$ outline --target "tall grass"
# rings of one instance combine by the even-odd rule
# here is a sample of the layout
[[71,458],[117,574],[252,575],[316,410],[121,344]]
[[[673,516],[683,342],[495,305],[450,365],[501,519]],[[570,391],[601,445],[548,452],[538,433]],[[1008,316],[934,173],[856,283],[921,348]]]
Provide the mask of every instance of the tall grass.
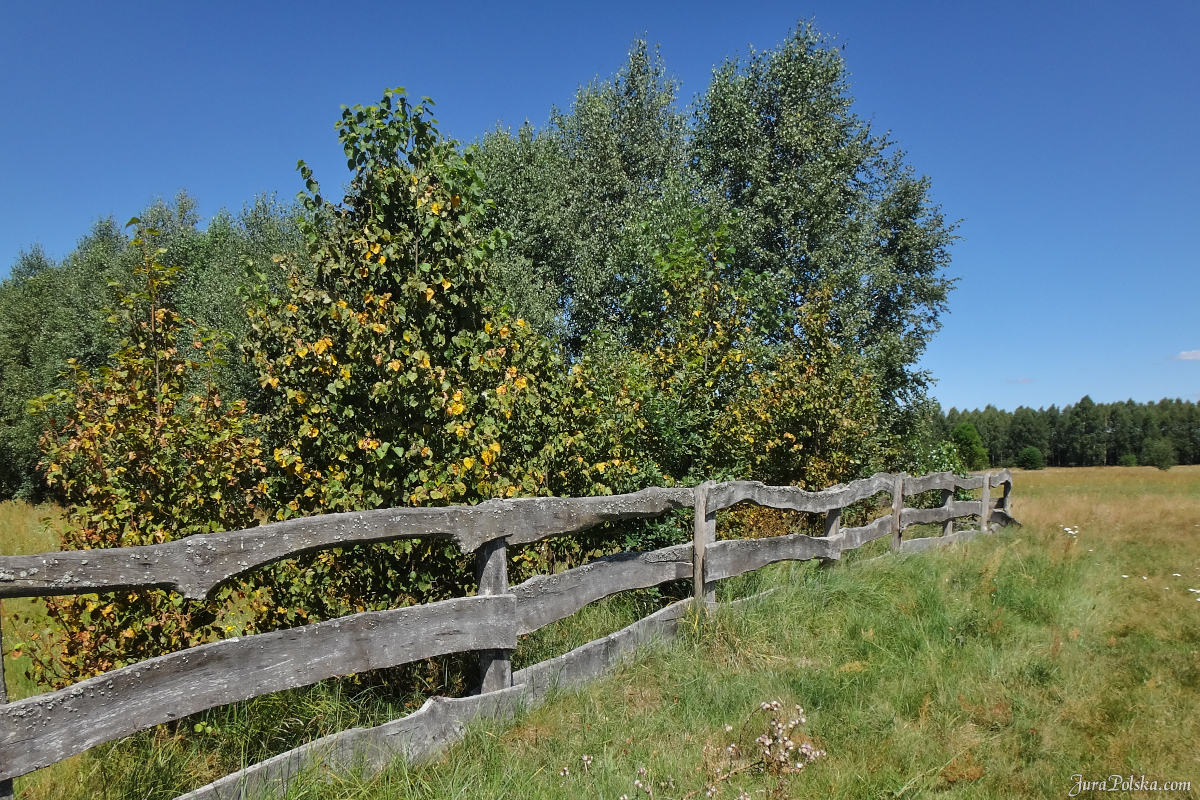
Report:
[[[62,510],[51,504],[33,505],[19,501],[1,501],[0,506],[0,555],[25,555],[58,550],[59,544],[58,526],[62,520]],[[27,697],[40,691],[33,681],[25,676],[30,666],[28,657],[11,658],[14,645],[27,640],[33,631],[47,628],[48,624],[42,606],[30,597],[3,600],[0,604],[0,624],[3,630],[5,680],[10,701]]]
[[[1026,528],[944,551],[823,570],[805,563],[764,570],[782,590],[687,629],[677,644],[644,653],[613,676],[556,698],[511,726],[476,725],[465,741],[435,763],[416,767],[399,764],[369,782],[309,782],[291,793],[295,798],[487,798],[636,797],[634,783],[645,768],[657,797],[679,797],[712,784],[730,733],[763,700],[803,705],[808,711],[808,733],[829,755],[790,778],[782,797],[1062,797],[1077,773],[1094,780],[1116,773],[1192,782],[1191,797],[1200,789],[1200,595],[1186,590],[1200,587],[1200,468],[1169,471],[1080,469],[1018,474],[1016,513]],[[719,797],[770,796],[775,786],[769,776],[745,773],[719,787]],[[584,754],[594,759],[586,775],[581,767]]]
[[[1058,797],[1069,791],[1075,772],[1095,780],[1116,772],[1200,783],[1200,595],[1185,590],[1200,587],[1200,466],[1170,470],[1103,468],[1017,473],[1014,512],[1025,528],[943,551],[821,570],[813,564],[780,564],[718,586],[724,599],[778,585],[775,593],[691,624],[675,644],[647,650],[606,679],[558,696],[509,725],[473,725],[466,739],[434,763],[414,767],[399,763],[375,779],[310,780],[292,792],[294,798],[482,798],[635,797],[634,780],[650,781],[655,796],[676,798],[714,783],[726,744],[762,700],[802,705],[808,712],[807,734],[829,754],[777,787],[772,777],[748,771],[718,785],[719,795],[873,797],[885,796]],[[265,739],[275,747],[405,710],[327,686],[274,696],[205,714],[213,733],[158,730],[101,748],[17,781],[25,798],[167,798],[218,775],[232,763],[256,760]],[[539,660],[616,629],[670,598],[667,591],[614,597],[521,641],[517,666]],[[755,715],[748,730],[751,738],[763,732]],[[581,757],[594,757],[585,773]]]

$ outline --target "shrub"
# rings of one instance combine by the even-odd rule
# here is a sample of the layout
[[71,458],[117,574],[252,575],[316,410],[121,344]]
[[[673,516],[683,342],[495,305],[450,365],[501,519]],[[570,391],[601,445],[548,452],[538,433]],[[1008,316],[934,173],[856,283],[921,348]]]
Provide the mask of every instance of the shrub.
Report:
[[[310,214],[304,226],[308,252],[279,256],[288,279],[281,292],[257,291],[247,352],[254,362],[268,407],[267,423],[276,469],[269,481],[276,519],[366,508],[448,504],[553,493],[552,484],[590,495],[608,490],[597,478],[622,471],[623,458],[604,476],[606,465],[578,456],[571,425],[584,399],[582,368],[568,369],[551,342],[496,302],[489,286],[490,258],[504,238],[497,231],[480,237],[472,227],[488,204],[471,152],[440,136],[424,105],[410,106],[400,89],[387,91],[378,106],[346,108],[338,132],[354,174],[341,205],[324,200],[308,166],[300,165],[310,193],[300,197]],[[260,622],[273,627],[464,594],[474,587],[470,559],[451,544],[409,541],[333,550],[287,560],[257,577],[272,599],[260,608]]]
[[1138,457],[1132,453],[1128,453],[1121,456],[1118,461],[1118,465],[1124,467],[1133,467],[1138,466]]
[[1045,468],[1045,460],[1041,450],[1033,446],[1027,446],[1021,450],[1018,454],[1016,462],[1017,466],[1026,470],[1040,470]]
[[[67,527],[62,535],[62,549],[91,549],[162,543],[197,533],[243,528],[252,525],[264,488],[259,440],[245,434],[244,401],[224,404],[213,382],[220,342],[214,333],[185,323],[163,297],[180,272],[157,261],[162,249],[152,251],[150,241],[158,231],[140,226],[133,244],[143,249],[143,263],[134,273],[146,283],[129,294],[118,289],[119,309],[108,321],[126,335],[110,364],[91,374],[71,360],[73,386],[31,402],[31,411],[50,418],[41,442],[43,469],[53,497],[67,507]],[[219,603],[186,601],[163,590],[152,589],[45,598],[47,614],[62,630],[34,640],[30,653],[39,682],[60,686],[141,660],[218,638]],[[227,599],[236,588],[226,585],[216,599]]]
[[1168,470],[1177,463],[1175,449],[1170,440],[1163,438],[1149,438],[1145,440],[1139,460],[1142,465],[1155,467],[1161,470]]
[[969,422],[962,422],[955,427],[951,434],[951,440],[957,448],[961,459],[968,469],[974,470],[985,469],[988,465],[988,453],[975,426]]

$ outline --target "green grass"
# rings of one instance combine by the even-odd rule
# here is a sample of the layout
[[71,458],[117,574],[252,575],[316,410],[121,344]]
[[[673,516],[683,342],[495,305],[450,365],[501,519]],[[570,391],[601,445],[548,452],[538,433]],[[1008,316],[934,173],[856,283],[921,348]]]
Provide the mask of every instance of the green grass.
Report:
[[[820,569],[812,564],[777,565],[718,587],[722,597],[742,596],[769,586],[783,587],[771,595],[685,626],[677,643],[649,649],[601,681],[561,694],[509,725],[473,724],[465,740],[430,765],[399,764],[369,781],[341,778],[303,782],[290,798],[538,798],[635,796],[634,780],[650,780],[655,797],[678,798],[709,785],[732,764],[722,755],[733,740],[746,747],[766,728],[760,702],[775,700],[807,709],[806,735],[828,754],[798,774],[775,776],[748,770],[719,785],[718,797],[891,797],[1062,797],[1077,773],[1094,780],[1116,773],[1193,782],[1192,797],[1200,790],[1200,595],[1185,590],[1200,587],[1200,468],[1055,470],[1016,474],[1015,513],[1025,528],[943,551],[877,561]],[[286,702],[269,698],[216,713],[241,714],[209,737],[150,732],[17,781],[25,797],[172,797],[228,763],[254,754],[229,752],[290,723],[303,735],[306,713],[322,714],[320,729],[356,724],[355,698],[329,698],[315,690]],[[611,598],[524,641],[516,660],[530,664],[624,625],[661,601],[645,595]],[[1060,526],[1079,526],[1079,536],[1067,535]],[[306,695],[315,708],[307,710],[295,699]],[[585,774],[582,756],[594,757]]]
[[[61,521],[61,509],[50,504],[34,505],[17,501],[2,501],[0,505],[0,555],[24,555],[58,550],[59,538],[54,525]],[[33,630],[45,628],[48,624],[42,606],[33,599],[18,598],[1,601],[0,606],[0,622],[3,626],[4,654],[4,674],[9,700],[17,700],[42,691],[25,675],[30,666],[28,657],[11,658],[12,644],[25,640]]]

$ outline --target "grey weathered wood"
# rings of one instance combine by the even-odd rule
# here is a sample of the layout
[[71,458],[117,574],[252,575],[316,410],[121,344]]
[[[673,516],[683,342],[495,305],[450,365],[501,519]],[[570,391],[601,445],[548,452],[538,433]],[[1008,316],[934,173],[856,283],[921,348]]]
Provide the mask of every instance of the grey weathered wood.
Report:
[[[482,596],[504,595],[508,593],[507,573],[507,550],[504,539],[496,539],[485,543],[476,551],[477,595]],[[511,649],[489,649],[480,651],[480,670],[481,692],[485,693],[511,687]]]
[[736,576],[781,560],[805,560],[817,558],[838,559],[841,551],[840,546],[841,540],[835,537],[813,537],[803,534],[792,534],[756,539],[727,540],[711,544],[705,557],[707,578],[715,580]]
[[941,523],[958,518],[979,515],[981,510],[981,503],[977,500],[964,501],[950,500],[943,506],[930,509],[917,509],[905,508],[901,511],[900,518],[901,526],[905,528],[912,525]]
[[956,489],[973,490],[982,488],[984,478],[981,476],[970,476],[966,477],[956,476],[955,485]]
[[[689,601],[682,601],[666,608],[613,635],[591,642],[561,657],[512,673],[514,687],[473,697],[457,699],[432,698],[418,712],[374,729],[356,729],[326,737],[217,781],[177,800],[242,800],[268,788],[282,793],[300,774],[351,767],[377,773],[394,757],[405,756],[413,763],[429,757],[460,737],[464,722],[481,715],[506,716],[521,704],[533,705],[553,688],[569,686],[600,674],[619,661],[619,657],[651,636],[672,637]],[[702,540],[708,553],[709,576],[714,579],[732,574],[756,560],[765,563],[804,554],[819,543],[831,557],[892,533],[893,517],[887,514],[860,528],[830,529],[831,512],[827,517],[827,536],[799,543],[799,535],[760,540],[709,543],[706,512]],[[548,613],[536,610],[543,598],[572,596],[578,589],[586,593],[573,602],[587,596],[589,582],[576,579],[591,571],[591,584],[624,581],[631,571],[617,568],[631,564],[674,563],[677,577],[686,577],[688,545],[651,552],[617,556],[610,575],[599,563],[558,575],[559,585],[536,579],[513,589],[521,596],[523,587],[529,590],[524,610],[531,615]],[[902,524],[913,524],[929,515],[943,514],[947,519],[979,513],[979,501],[958,502],[945,495],[955,484],[943,487],[946,509],[903,509]],[[946,536],[907,540],[901,543],[901,553],[919,552],[979,536],[978,530],[966,530]],[[1001,522],[1017,523],[1001,506],[991,513],[997,522],[988,529],[998,529]],[[517,626],[529,627],[537,621],[532,615]],[[665,561],[648,561],[655,554],[669,555]],[[544,602],[544,606],[555,606],[558,600]],[[913,485],[910,478],[904,484],[906,490]]]
[[709,540],[707,519],[709,507],[709,491],[716,487],[710,482],[706,482],[696,487],[694,496],[693,543],[693,593],[697,608],[702,608],[706,598],[706,590],[705,561],[707,545]]
[[1011,517],[1011,506],[1012,482],[1010,478],[1008,481],[1003,482],[1003,493],[1000,507],[1005,513]]
[[979,531],[975,529],[968,529],[951,534],[935,537],[925,537],[907,540],[903,542],[900,550],[901,554],[917,553],[948,546],[957,542],[969,541],[979,535]]
[[[916,477],[906,477],[904,492],[906,496],[911,496],[935,489],[959,489],[972,490],[981,488],[983,484],[983,476],[959,476],[952,472],[942,472]],[[992,486],[998,486],[1006,481],[1011,482],[1011,472],[1006,469],[996,473],[990,473],[990,482]]]
[[941,472],[920,476],[907,476],[905,480],[904,491],[905,496],[911,496],[938,489],[945,491],[955,489],[956,477],[953,472]]
[[842,508],[830,509],[826,514],[824,525],[824,535],[827,537],[836,535],[840,531]]
[[517,634],[523,635],[570,615],[592,602],[622,591],[652,587],[667,581],[685,579],[694,575],[691,544],[684,544],[647,552],[625,552],[605,557],[555,575],[538,575],[511,589],[517,600]]
[[691,601],[683,600],[672,604],[614,633],[583,645],[564,655],[514,672],[514,683],[526,686],[530,697],[542,698],[552,689],[564,689],[597,677],[617,664],[620,659],[638,647],[654,639],[668,640],[674,637],[677,620],[686,614]]
[[418,712],[371,729],[357,728],[329,735],[254,765],[181,796],[175,800],[245,800],[271,794],[282,796],[288,788],[312,776],[329,772],[354,773],[367,777],[382,770],[394,759],[402,756],[411,764],[430,759],[461,738],[466,724],[477,718],[510,718],[518,707],[534,708],[554,689],[567,688],[598,676],[619,664],[622,658],[653,639],[669,640],[676,634],[676,621],[686,612],[688,601],[681,600],[617,632],[584,645],[563,655],[513,673],[514,686],[499,691],[463,698],[430,697]]
[[988,473],[990,477],[989,485],[994,488],[1004,485],[1011,487],[1012,481],[1012,475],[1010,470],[1006,468],[998,472],[992,473]]
[[391,666],[442,654],[472,650],[515,647],[515,597],[505,596],[462,598],[410,608],[364,613],[298,628],[212,643],[152,659],[87,679],[67,688],[0,706],[0,779],[19,776],[115,738],[203,710],[281,690],[312,684],[322,679]]
[[708,491],[709,510],[715,511],[730,507],[739,502],[750,501],[762,506],[811,513],[823,513],[835,508],[842,508],[880,493],[893,491],[894,477],[882,472],[871,477],[854,481],[844,486],[840,485],[818,492],[809,492],[796,487],[780,486],[767,486],[759,482],[742,481],[716,484]]
[[197,535],[165,544],[136,547],[48,553],[24,556],[0,556],[0,597],[76,594],[135,587],[160,587],[172,589],[191,599],[202,599],[224,580],[284,558],[321,549],[415,537],[444,537],[454,539],[463,553],[474,552],[483,542],[506,536],[510,545],[528,543],[552,536],[577,533],[609,521],[646,518],[692,505],[692,489],[651,488],[630,494],[601,497],[493,500],[472,506],[388,509],[330,514],[289,520],[240,531]]
[[[953,488],[947,488],[942,490],[942,507],[946,507],[950,505],[954,497],[954,493]],[[942,536],[953,534],[954,528],[954,519],[952,516],[944,519]]]
[[867,525],[853,528],[842,528],[837,535],[829,537],[828,541],[841,552],[856,549],[869,542],[889,535],[891,531],[892,521],[890,514],[878,518]]
[[[716,509],[706,508],[704,523],[704,536],[707,548],[711,548],[716,541]],[[716,579],[707,575],[707,566],[705,566],[704,597],[706,604],[716,603],[715,591]]]
[[989,522],[989,513],[991,509],[990,496],[990,473],[985,473],[981,489],[982,491],[980,506],[981,510],[980,515],[980,529],[984,531],[988,530]]
[[[6,705],[8,701],[8,697],[5,679],[3,652],[3,613],[2,602],[0,602],[0,706]],[[13,780],[10,778],[0,779],[0,800],[8,800],[14,796]]]
[[991,513],[990,518],[994,523],[988,527],[994,528],[998,526],[1002,527],[1012,525],[1019,527],[1022,525],[1010,514],[1001,508],[996,508]]
[[891,530],[892,536],[891,547],[892,551],[898,551],[901,545],[903,526],[901,522],[901,514],[904,509],[904,495],[905,475],[896,475],[894,479],[892,498],[892,521]]
[[[508,650],[515,645],[519,599],[505,594],[506,577],[492,568],[494,553],[503,553],[503,535],[531,542],[565,526],[578,531],[610,519],[651,516],[668,508],[697,507],[693,543],[648,554],[624,554],[572,571],[527,582],[526,626],[576,608],[611,593],[686,577],[689,550],[697,597],[712,605],[714,581],[779,560],[816,557],[836,559],[840,553],[881,537],[906,525],[981,512],[985,532],[1016,522],[1007,509],[1012,477],[1006,472],[966,479],[954,477],[952,486],[984,489],[983,500],[925,510],[903,509],[903,495],[922,488],[921,479],[882,475],[819,493],[749,483],[706,485],[702,490],[658,490],[614,498],[583,498],[583,506],[568,498],[509,501],[442,509],[402,509],[295,520],[249,531],[193,537],[156,548],[170,548],[214,586],[229,563],[216,544],[249,549],[270,529],[287,538],[286,553],[413,535],[452,536],[451,531],[430,529],[429,516],[468,522],[466,534],[454,536],[460,545],[474,535],[496,543],[481,555],[481,596],[447,603],[482,603],[493,609],[449,630],[416,618],[447,604],[359,615],[304,628],[213,644],[155,659],[0,709],[0,779],[17,775],[115,737],[206,708],[321,679],[442,653],[475,649]],[[860,528],[840,529],[840,506],[827,507],[825,538],[795,536],[715,544],[715,491],[720,502],[748,501],[803,511],[831,502],[854,502],[891,489],[894,512]],[[166,559],[155,547],[43,555],[50,559],[92,558],[127,557],[135,567],[162,576]],[[0,575],[0,585],[17,584],[16,594],[37,594],[19,589],[40,581],[57,592],[87,590],[94,575],[80,577],[27,571],[27,575]],[[234,565],[240,572],[280,556],[260,546]],[[538,532],[498,524],[506,515],[520,523],[516,511],[530,511]],[[990,487],[1004,485],[1005,493],[988,520]],[[378,616],[410,613],[408,631],[394,632],[396,619]],[[413,647],[401,657],[395,640],[405,638]],[[86,731],[75,730],[74,719],[90,719]],[[900,552],[937,545],[923,541]],[[145,582],[180,587],[187,581]],[[505,628],[501,642],[487,639]],[[494,613],[498,603],[506,605],[507,613]]]
[[246,768],[180,796],[175,800],[257,800],[268,797],[281,797],[291,788],[322,779],[330,773],[368,777],[381,771],[395,758],[404,757],[411,763],[420,763],[439,753],[462,737],[466,724],[476,719],[509,719],[525,700],[525,687],[515,686],[500,691],[460,698],[430,697],[417,712],[373,728],[354,728],[328,735]]

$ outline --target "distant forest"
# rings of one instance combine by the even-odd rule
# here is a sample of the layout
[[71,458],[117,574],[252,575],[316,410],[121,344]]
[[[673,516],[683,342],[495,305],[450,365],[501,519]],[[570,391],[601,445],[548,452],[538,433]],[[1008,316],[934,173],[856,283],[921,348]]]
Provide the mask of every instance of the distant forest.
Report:
[[1086,395],[1077,404],[1041,409],[1019,407],[1013,412],[1000,410],[990,404],[982,410],[959,411],[955,408],[934,414],[933,424],[938,438],[949,439],[955,428],[967,421],[977,429],[991,467],[1014,466],[1022,450],[1032,446],[1040,451],[1047,466],[1162,465],[1166,462],[1188,465],[1200,463],[1200,406],[1190,401],[1166,399],[1142,404],[1132,401],[1098,404]]

